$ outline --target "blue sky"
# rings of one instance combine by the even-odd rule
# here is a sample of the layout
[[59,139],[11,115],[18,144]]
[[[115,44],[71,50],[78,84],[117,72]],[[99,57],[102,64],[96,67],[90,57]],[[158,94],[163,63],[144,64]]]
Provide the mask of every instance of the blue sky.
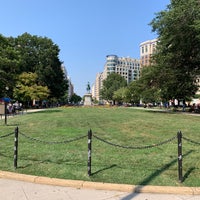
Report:
[[68,73],[74,85],[75,93],[82,96],[86,93],[86,86],[88,82],[92,85],[98,72],[102,72],[105,65],[106,55],[115,54],[121,57],[129,56],[133,58],[139,58],[139,44],[144,41],[156,38],[156,34],[151,32],[151,26],[148,25],[155,16],[155,13],[165,9],[171,0],[0,0],[1,7],[0,10],[0,34],[9,37],[9,36],[16,37],[26,32],[34,35],[51,38],[53,42],[59,46],[60,50],[60,60],[63,61]]

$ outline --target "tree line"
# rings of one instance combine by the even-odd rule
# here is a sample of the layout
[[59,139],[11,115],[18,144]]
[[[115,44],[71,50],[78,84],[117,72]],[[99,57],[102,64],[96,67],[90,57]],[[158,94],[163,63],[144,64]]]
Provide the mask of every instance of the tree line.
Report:
[[33,99],[40,100],[46,99],[52,101],[59,101],[65,99],[67,94],[68,87],[68,83],[66,79],[63,71],[61,68],[62,63],[59,59],[59,53],[60,49],[52,40],[46,37],[42,37],[34,35],[27,33],[25,33],[17,37],[6,37],[1,34],[0,35],[0,97],[9,97],[16,100],[26,103],[32,101]]
[[[140,79],[132,82],[128,85],[126,85],[125,80],[120,79],[116,84],[116,75],[109,75],[103,83],[103,88],[101,91],[102,99],[124,102],[133,102],[137,103],[141,100],[146,103],[151,102],[165,102],[175,98],[181,100],[191,100],[196,94],[199,88],[198,82],[200,75],[200,0],[171,0],[170,4],[166,8],[166,9],[155,14],[155,18],[149,23],[152,27],[152,31],[157,33],[158,37],[158,41],[156,51],[152,56],[150,66],[141,68],[141,75]],[[110,85],[109,83],[115,83],[116,87]]]

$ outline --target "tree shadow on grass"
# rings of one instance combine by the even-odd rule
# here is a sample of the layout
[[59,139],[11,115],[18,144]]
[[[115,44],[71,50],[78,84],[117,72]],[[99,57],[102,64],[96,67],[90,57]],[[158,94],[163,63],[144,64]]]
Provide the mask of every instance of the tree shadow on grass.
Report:
[[157,113],[170,114],[176,114],[181,112],[177,112],[172,110],[164,110],[166,109],[162,110],[155,110],[157,109],[153,110],[153,109],[148,110],[148,109],[144,111],[146,112],[153,113]]
[[195,170],[195,167],[192,167],[188,169],[188,170],[183,177],[183,182],[188,178],[191,173],[191,172]]
[[41,110],[37,112],[31,112],[26,114],[36,114],[49,113],[53,113],[64,112],[62,110],[54,109],[43,109],[45,110]]
[[36,164],[35,163],[38,165],[39,164],[46,164],[44,163],[49,164],[47,163],[59,165],[64,164],[67,166],[67,165],[72,166],[76,165],[77,166],[86,166],[84,162],[79,162],[78,163],[77,158],[75,162],[74,159],[60,159],[55,161],[51,159],[44,159],[30,158],[26,158],[23,156],[20,157],[18,157],[18,162],[23,161],[23,162],[28,161],[33,162],[31,163],[18,165],[17,169],[24,169],[28,167],[30,167]]
[[90,174],[92,175],[92,176],[101,172],[118,166],[116,164],[115,165],[114,163],[113,165],[105,167],[104,168]]
[[12,128],[12,126],[16,127],[22,124],[18,123],[19,124],[15,123],[15,124],[10,123],[4,126],[11,126]]
[[[158,176],[165,171],[170,167],[177,163],[177,159],[175,159],[165,165],[160,169],[157,170],[149,176],[139,183],[139,185],[128,195],[122,198],[121,200],[130,200],[137,196],[142,190],[145,185],[149,185],[147,184],[149,183]],[[183,178],[184,181],[194,169],[195,168],[190,168],[187,172]],[[185,157],[192,153],[194,151],[192,150],[189,151],[185,154],[182,156]]]

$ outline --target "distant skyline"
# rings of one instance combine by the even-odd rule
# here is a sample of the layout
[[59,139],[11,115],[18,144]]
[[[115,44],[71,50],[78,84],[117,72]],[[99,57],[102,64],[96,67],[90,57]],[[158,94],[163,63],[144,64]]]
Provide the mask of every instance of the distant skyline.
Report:
[[76,94],[82,96],[86,93],[87,83],[93,84],[97,73],[102,72],[106,61],[106,56],[110,54],[114,54],[120,57],[130,57],[139,59],[139,44],[144,41],[153,39],[158,36],[150,30],[153,30],[149,24],[155,16],[155,13],[165,9],[168,4],[170,4],[170,0],[142,0],[138,1],[134,0],[50,0],[5,0],[7,1],[0,0],[1,6],[1,10],[0,14],[1,24],[0,34],[7,37],[11,36],[16,37],[26,32],[34,35],[51,38],[53,42],[59,46],[60,50],[60,59],[64,64],[74,86],[74,90]]

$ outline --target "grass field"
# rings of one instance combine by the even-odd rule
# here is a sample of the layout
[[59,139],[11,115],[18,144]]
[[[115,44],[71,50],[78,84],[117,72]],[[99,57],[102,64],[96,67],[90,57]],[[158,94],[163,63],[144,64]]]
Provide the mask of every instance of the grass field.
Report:
[[[174,137],[180,129],[184,136],[191,139],[193,141],[200,142],[200,116],[194,116],[172,112],[171,113],[161,112],[157,112],[146,109],[142,109],[115,107],[108,108],[94,107],[68,107],[64,108],[48,109],[43,111],[16,116],[12,118],[8,118],[8,125],[4,126],[4,120],[0,120],[0,170],[13,171],[26,174],[37,175],[67,179],[95,181],[102,182],[134,184],[137,185],[160,185],[183,186],[200,186],[200,145],[183,140],[183,173],[184,179],[183,183],[179,183],[178,179],[177,152],[177,138],[162,145],[151,148],[141,149],[131,149],[112,146],[94,137],[92,141],[92,176],[88,177],[87,172],[87,147],[88,143],[87,138],[87,132],[91,129],[94,135],[108,142],[126,147],[138,147],[160,143]],[[18,168],[15,170],[13,166],[13,153],[14,135],[1,138],[2,135],[14,132],[15,126],[19,126],[19,141]],[[72,139],[82,137],[85,137],[75,141],[68,143],[66,142]],[[53,141],[59,143],[48,143]]]

